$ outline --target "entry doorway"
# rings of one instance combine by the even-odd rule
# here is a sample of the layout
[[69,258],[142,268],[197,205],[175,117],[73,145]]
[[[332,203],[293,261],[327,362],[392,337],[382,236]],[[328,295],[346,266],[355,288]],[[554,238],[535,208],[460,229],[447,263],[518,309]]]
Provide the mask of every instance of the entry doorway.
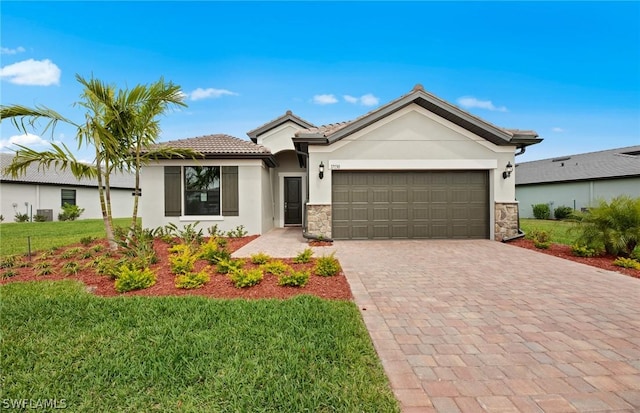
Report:
[[284,225],[289,226],[302,225],[302,177],[295,176],[293,177],[284,177]]

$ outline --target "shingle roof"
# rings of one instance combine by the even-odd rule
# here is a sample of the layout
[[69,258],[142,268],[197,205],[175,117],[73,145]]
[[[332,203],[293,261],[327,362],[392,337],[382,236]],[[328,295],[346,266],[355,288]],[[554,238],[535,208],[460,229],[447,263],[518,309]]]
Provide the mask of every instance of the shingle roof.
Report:
[[515,169],[516,185],[587,180],[604,179],[622,177],[640,176],[640,145],[602,151],[578,154],[521,163],[517,164]]
[[[76,186],[97,187],[97,179],[90,179],[86,178],[80,179],[75,178],[69,170],[61,170],[54,167],[46,168],[41,168],[36,164],[32,164],[26,169],[26,173],[16,178],[9,175],[4,174],[4,170],[12,161],[14,153],[0,153],[0,160],[1,182],[25,183]],[[122,174],[119,173],[111,175],[110,180],[111,187],[115,189],[117,188],[132,189],[135,187],[135,178],[133,174]]]
[[215,134],[185,139],[176,140],[159,143],[152,147],[169,146],[182,149],[190,149],[202,153],[203,155],[220,154],[230,155],[235,154],[259,154],[270,155],[271,153],[266,147],[225,134]]

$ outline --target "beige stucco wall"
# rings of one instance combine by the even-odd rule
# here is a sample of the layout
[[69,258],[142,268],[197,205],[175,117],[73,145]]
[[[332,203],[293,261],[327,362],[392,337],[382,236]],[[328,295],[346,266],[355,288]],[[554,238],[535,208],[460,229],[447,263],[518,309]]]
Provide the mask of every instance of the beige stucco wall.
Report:
[[[57,221],[57,216],[61,211],[61,189],[69,189],[76,190],[76,204],[85,210],[79,219],[97,219],[102,218],[98,192],[97,188],[68,186],[29,184],[1,183],[0,188],[0,213],[4,218],[4,222],[13,222],[16,211],[20,213],[28,213],[32,210],[33,215],[37,214],[37,209],[53,209],[53,219]],[[112,189],[111,195],[112,201],[112,216],[115,218],[132,216],[133,207],[133,198],[131,189]],[[14,203],[18,204],[15,211],[12,205]],[[25,207],[25,202],[30,205]]]
[[294,146],[292,140],[291,140],[295,133],[301,129],[298,125],[290,121],[289,121],[273,129],[268,131],[257,137],[257,143],[265,146],[270,149],[273,154],[276,154],[281,151],[286,150],[293,150]]
[[[181,228],[185,225],[199,221],[198,227],[204,230],[217,224],[219,230],[226,231],[234,229],[239,225],[243,225],[248,234],[261,234],[263,230],[263,219],[265,215],[263,211],[263,196],[264,192],[263,181],[265,174],[262,160],[171,160],[157,162],[144,167],[141,174],[143,193],[141,198],[140,211],[144,228],[156,228],[171,223]],[[190,165],[205,166],[238,166],[239,210],[239,216],[235,217],[190,216],[174,217],[164,217],[164,166],[165,166],[186,166]]]
[[628,195],[632,197],[640,197],[640,178],[628,178],[593,181],[542,184],[534,185],[521,185],[516,188],[516,197],[520,204],[520,213],[522,218],[533,218],[532,204],[549,204],[552,211],[559,206],[565,206],[574,207],[578,210],[595,205],[598,199],[610,200],[618,195]]

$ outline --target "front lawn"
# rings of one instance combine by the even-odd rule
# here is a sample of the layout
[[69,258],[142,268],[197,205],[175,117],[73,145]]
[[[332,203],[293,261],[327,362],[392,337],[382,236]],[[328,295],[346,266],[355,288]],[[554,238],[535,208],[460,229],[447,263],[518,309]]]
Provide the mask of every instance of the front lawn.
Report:
[[521,228],[525,233],[529,234],[536,230],[542,230],[547,232],[551,238],[551,242],[560,244],[569,245],[574,244],[578,234],[578,232],[571,231],[577,224],[569,221],[551,220],[527,219],[520,219],[520,224]]
[[287,300],[213,300],[200,297],[130,297],[102,298],[86,293],[82,284],[72,281],[12,283],[0,287],[1,296],[2,354],[0,361],[1,380],[4,399],[62,399],[71,411],[293,412],[395,412],[399,410],[357,309],[353,302],[324,300],[308,296],[300,296]]

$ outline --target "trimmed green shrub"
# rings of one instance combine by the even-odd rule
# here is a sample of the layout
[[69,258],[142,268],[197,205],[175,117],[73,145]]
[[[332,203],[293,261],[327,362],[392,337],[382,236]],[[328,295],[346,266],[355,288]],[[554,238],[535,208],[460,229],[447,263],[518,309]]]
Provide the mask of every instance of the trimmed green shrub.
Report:
[[297,256],[293,259],[293,262],[298,264],[303,263],[309,263],[313,254],[313,250],[309,248],[307,248],[301,252],[299,252]]
[[179,275],[175,278],[174,283],[177,288],[184,289],[193,289],[200,288],[204,285],[210,281],[210,276],[207,271],[207,269],[204,269],[199,272],[190,272],[183,274]]
[[237,288],[243,288],[252,286],[256,285],[261,282],[264,276],[262,270],[258,269],[252,269],[248,270],[236,269],[238,270],[231,271],[228,276],[229,278]]
[[278,276],[283,274],[291,270],[291,267],[279,260],[275,260],[269,262],[262,265],[261,268],[265,273],[267,273]]
[[640,270],[640,262],[630,258],[618,257],[613,263],[614,265],[625,268],[629,268],[633,269]]
[[541,249],[548,249],[551,244],[551,239],[550,235],[547,231],[541,230],[536,229],[529,234],[529,238],[532,239],[535,247]]
[[278,276],[278,285],[282,286],[303,287],[308,283],[310,276],[310,271],[294,271],[292,270],[279,275]]
[[142,269],[132,268],[128,265],[122,265],[120,268],[119,274],[116,279],[115,284],[115,288],[117,292],[121,293],[134,290],[143,289],[153,286],[156,282],[157,276],[151,269],[147,268]]
[[236,270],[240,270],[244,266],[245,262],[239,259],[235,260],[230,258],[228,259],[221,259],[216,266],[217,273],[226,274]]
[[554,217],[559,220],[561,220],[569,218],[573,215],[573,208],[566,206],[560,206],[554,209]]
[[193,254],[191,254],[189,250],[185,250],[181,254],[169,256],[169,262],[171,270],[174,274],[185,274],[189,273],[193,271],[197,256]]
[[534,217],[537,219],[549,219],[550,217],[550,208],[548,204],[534,204],[536,205],[532,205],[533,213]]
[[250,257],[251,263],[259,265],[264,264],[268,262],[271,258],[270,256],[262,252],[258,252],[260,253],[252,254]]
[[97,274],[107,276],[112,279],[116,279],[120,272],[120,267],[125,264],[125,261],[116,260],[116,259],[102,256],[97,258],[93,261],[93,265]]
[[199,257],[207,261],[212,264],[217,264],[220,260],[225,259],[231,258],[231,254],[226,250],[226,240],[221,239],[216,237],[210,237],[208,241],[201,245],[198,253]]
[[58,214],[58,221],[73,221],[80,217],[82,213],[83,213],[85,209],[81,208],[76,205],[72,205],[68,203],[64,203],[62,206],[62,212]]
[[571,251],[573,255],[581,257],[594,257],[600,255],[600,253],[597,249],[593,248],[583,245],[577,244],[573,244],[571,247]]
[[333,276],[337,274],[340,270],[340,266],[338,260],[334,256],[333,252],[330,256],[323,256],[317,259],[316,264],[314,270],[317,275],[322,276]]

